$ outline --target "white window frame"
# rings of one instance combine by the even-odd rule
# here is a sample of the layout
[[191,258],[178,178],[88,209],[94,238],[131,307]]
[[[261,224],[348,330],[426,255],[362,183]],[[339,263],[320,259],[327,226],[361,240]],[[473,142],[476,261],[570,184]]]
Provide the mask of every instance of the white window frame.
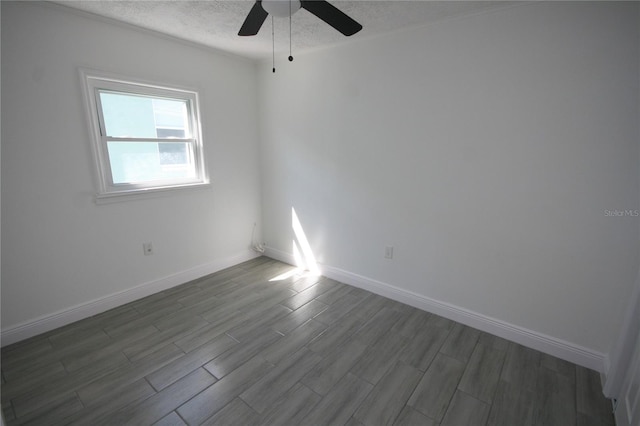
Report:
[[[155,84],[85,69],[80,69],[87,112],[93,144],[93,150],[97,173],[98,189],[96,196],[96,202],[100,203],[160,194],[175,190],[209,187],[209,180],[205,165],[198,92],[194,90]],[[184,142],[191,144],[196,175],[192,178],[180,178],[132,183],[113,183],[108,147],[108,142],[167,142],[167,139],[157,138],[134,138],[112,137],[106,135],[99,94],[100,90],[153,97],[183,100],[187,102],[191,129],[190,138],[171,139],[170,142]]]

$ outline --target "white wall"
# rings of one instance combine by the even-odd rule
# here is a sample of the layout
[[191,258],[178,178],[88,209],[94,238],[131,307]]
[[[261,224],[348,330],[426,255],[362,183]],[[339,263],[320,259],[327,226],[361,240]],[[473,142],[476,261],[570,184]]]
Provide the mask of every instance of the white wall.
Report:
[[[3,344],[141,295],[252,257],[249,249],[253,223],[260,225],[260,204],[255,63],[104,21],[90,19],[61,7],[24,2],[14,3],[2,2],[2,313]],[[205,152],[212,184],[210,189],[183,193],[152,199],[97,205],[93,200],[96,191],[88,128],[85,118],[78,67],[86,67],[158,82],[193,87],[200,90]],[[155,255],[143,256],[142,243],[153,242]]]
[[[263,185],[263,219],[266,242],[272,253],[286,258],[292,252],[291,207],[295,208],[317,259],[330,270],[381,288],[392,285],[402,293],[486,320],[484,325],[501,325],[575,352],[574,360],[602,370],[602,359],[615,337],[637,273],[639,249],[637,216],[607,217],[605,210],[639,210],[638,3],[542,2],[452,20],[299,56],[290,65],[283,56],[274,75],[269,61],[260,64],[259,75]],[[396,248],[393,261],[382,258],[387,244]],[[596,365],[580,357],[584,354],[596,359]]]

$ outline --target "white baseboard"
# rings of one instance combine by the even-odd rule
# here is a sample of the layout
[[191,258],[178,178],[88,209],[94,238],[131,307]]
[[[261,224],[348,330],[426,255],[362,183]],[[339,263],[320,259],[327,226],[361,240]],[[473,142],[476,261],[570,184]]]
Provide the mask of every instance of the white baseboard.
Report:
[[51,314],[41,317],[1,330],[1,346],[5,346],[37,335],[125,304],[210,274],[259,256],[256,252],[248,250],[235,255],[221,259],[174,274],[116,293]]
[[[443,302],[379,281],[327,265],[318,264],[322,275],[340,282],[370,291],[374,293],[388,298],[449,319],[553,356],[602,373],[605,368],[605,355],[572,343],[487,316],[453,305]],[[267,247],[264,255],[294,265],[295,261],[292,255],[273,248]]]

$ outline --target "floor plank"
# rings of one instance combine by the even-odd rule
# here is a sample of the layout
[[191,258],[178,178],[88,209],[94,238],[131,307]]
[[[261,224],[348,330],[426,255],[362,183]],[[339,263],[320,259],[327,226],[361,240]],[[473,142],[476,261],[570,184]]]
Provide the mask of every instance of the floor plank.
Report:
[[505,381],[521,387],[525,387],[529,389],[535,390],[537,382],[538,369],[541,357],[541,353],[532,349],[514,343],[510,343],[508,352],[502,372],[501,379]]
[[479,343],[476,346],[467,365],[459,385],[459,389],[476,398],[487,403],[491,403],[497,387],[500,375],[506,355],[506,351]]
[[353,373],[372,384],[376,384],[389,368],[393,366],[399,358],[404,348],[406,347],[408,339],[390,330],[366,350],[364,354],[352,369]]
[[488,417],[490,405],[479,400],[461,391],[456,391],[451,401],[440,426],[469,426],[484,425]]
[[267,374],[241,394],[239,397],[258,413],[263,413],[277,402],[281,396],[299,382],[302,377],[323,358],[304,347],[292,355],[283,360]]
[[476,343],[480,335],[479,331],[463,325],[461,324],[455,324],[439,352],[464,362],[468,361],[476,345]]
[[260,421],[260,415],[253,410],[244,402],[240,399],[236,398],[216,414],[205,421],[202,425],[215,426],[241,425],[246,426],[258,425]]
[[186,423],[181,419],[177,413],[176,414],[174,411],[157,422],[152,425],[155,426],[186,426]]
[[348,373],[341,380],[314,408],[307,416],[302,419],[302,424],[316,425],[320,426],[324,425],[345,424],[353,414],[372,389],[372,385],[352,374]]
[[408,405],[416,409],[428,417],[440,422],[445,414],[452,397],[456,390],[459,381],[464,371],[465,365],[464,363],[455,359],[442,354],[438,354],[418,385],[408,402]]
[[540,368],[538,375],[538,388],[536,394],[536,401],[535,424],[540,426],[567,425],[571,425],[576,424],[576,388],[576,384],[573,379],[546,368]]
[[521,388],[507,382],[500,381],[492,404],[487,424],[487,426],[508,426],[513,425],[530,426],[534,426],[535,398],[535,393],[529,389]]
[[393,426],[437,426],[437,423],[433,420],[423,415],[423,414],[409,406],[405,406],[395,422],[394,422]]
[[366,425],[392,425],[394,421],[404,407],[424,373],[415,368],[400,362],[397,362],[378,383],[363,402],[353,416],[362,423]]
[[610,426],[614,424],[611,402],[603,397],[601,390],[601,383],[600,376],[597,372],[578,366],[576,369],[577,403],[577,411]]
[[301,381],[305,385],[320,395],[325,395],[355,364],[360,358],[367,348],[366,346],[356,341],[352,341],[336,347],[334,351],[328,354],[305,375]]
[[302,420],[321,399],[319,395],[300,383],[298,383],[282,396],[269,410],[264,413],[261,423],[263,425],[294,425],[301,424]]

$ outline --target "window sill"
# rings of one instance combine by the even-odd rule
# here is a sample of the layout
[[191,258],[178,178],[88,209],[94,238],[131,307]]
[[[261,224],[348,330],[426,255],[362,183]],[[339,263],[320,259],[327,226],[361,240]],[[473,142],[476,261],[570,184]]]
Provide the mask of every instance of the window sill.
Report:
[[179,185],[168,187],[151,188],[102,193],[96,194],[95,199],[97,205],[108,204],[132,200],[138,200],[161,197],[173,195],[177,192],[183,193],[209,189],[212,185],[208,183],[200,183]]

